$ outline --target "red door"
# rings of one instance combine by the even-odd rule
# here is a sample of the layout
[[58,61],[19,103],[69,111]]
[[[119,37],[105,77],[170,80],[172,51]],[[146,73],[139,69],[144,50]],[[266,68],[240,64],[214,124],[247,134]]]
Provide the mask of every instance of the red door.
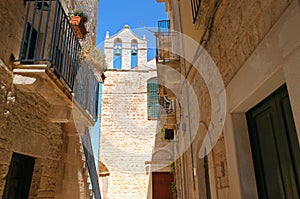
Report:
[[173,199],[172,190],[173,175],[168,172],[153,172],[152,175],[152,179],[153,195],[153,199]]

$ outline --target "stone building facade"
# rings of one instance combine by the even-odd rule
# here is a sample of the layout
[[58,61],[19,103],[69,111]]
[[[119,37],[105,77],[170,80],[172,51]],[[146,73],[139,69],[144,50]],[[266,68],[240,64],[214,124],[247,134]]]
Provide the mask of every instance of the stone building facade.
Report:
[[[160,70],[159,64],[165,65],[179,72],[182,76],[178,89],[177,96],[164,87],[160,88],[160,96],[168,96],[172,99],[178,99],[175,130],[176,134],[174,152],[184,152],[178,155],[175,162],[176,174],[177,198],[250,198],[297,198],[299,194],[299,175],[300,105],[299,101],[300,91],[297,87],[300,82],[299,58],[300,53],[299,48],[300,40],[299,35],[300,14],[299,1],[294,0],[276,1],[235,1],[231,0],[213,1],[201,1],[197,0],[185,1],[157,0],[157,2],[165,2],[170,21],[169,28],[181,39],[169,39],[166,44],[163,35],[170,38],[172,34],[158,33],[158,40],[161,50],[157,55],[159,81],[167,81],[168,71]],[[272,100],[276,100],[279,95],[285,96],[285,101],[281,107],[265,114],[263,107],[268,107]],[[179,55],[179,60],[172,57],[164,58],[165,51],[172,51],[174,55]],[[275,118],[280,118],[281,132],[277,132]],[[184,87],[188,82],[192,86],[190,91]],[[173,49],[168,48],[175,44],[179,48]],[[284,112],[290,116],[279,115],[280,111]],[[283,176],[279,178],[276,172]],[[266,144],[263,140],[270,140]],[[288,172],[285,168],[291,168]],[[196,119],[197,114],[201,117]],[[196,95],[194,99],[192,93]]]
[[[135,35],[128,25],[125,25],[121,31],[115,35],[111,36],[107,35],[104,42],[104,52],[106,56],[108,67],[106,74],[107,78],[102,87],[100,137],[100,148],[99,159],[104,163],[108,170],[109,174],[104,175],[100,168],[100,176],[99,180],[104,198],[116,199],[127,198],[151,198],[148,194],[148,188],[150,177],[150,167],[144,163],[151,160],[154,143],[154,139],[156,132],[157,120],[149,118],[147,105],[148,101],[147,97],[150,91],[146,88],[150,80],[155,80],[157,75],[155,60],[147,61],[147,41]],[[136,56],[138,57],[137,66],[131,67],[131,59],[133,52],[131,45],[133,40],[137,42],[137,52]],[[122,59],[121,66],[116,66],[116,64],[121,64],[114,61],[117,58]],[[116,44],[122,46],[119,52],[116,51]]]
[[[71,70],[68,64],[62,65],[63,62],[77,64],[79,60],[75,60],[75,51],[70,53],[76,43],[82,47],[95,44],[95,30],[99,0],[80,1],[6,1],[0,0],[0,12],[7,17],[0,19],[2,26],[0,33],[0,159],[0,197],[5,198],[89,198],[92,193],[90,186],[89,174],[87,166],[88,159],[85,153],[81,135],[89,134],[88,130],[94,124],[96,117],[86,114],[87,110],[94,113],[91,107],[97,106],[96,101],[84,94],[80,95],[75,93],[76,74],[79,70],[66,76],[65,72]],[[90,18],[86,25],[89,32],[84,41],[80,41],[73,36],[69,24],[69,16],[79,5],[89,5]],[[50,36],[57,41],[57,50],[61,56],[61,65],[57,63],[58,55],[56,61],[43,58],[42,54],[48,52],[50,44]],[[89,80],[82,89],[89,94],[89,86],[98,86],[92,73],[88,73]],[[52,16],[64,17],[66,27],[60,24],[59,19]],[[62,36],[60,31],[65,31],[70,41],[67,46],[67,38]],[[24,36],[31,26],[31,33],[30,37]],[[22,53],[26,54],[25,42],[29,53],[26,58]],[[68,54],[73,58],[66,61]],[[62,15],[54,15],[54,10]],[[77,119],[80,115],[80,126]],[[64,44],[65,52],[61,52]],[[55,24],[60,28],[55,30]],[[37,49],[34,55],[32,49]],[[23,49],[19,46],[23,42]],[[55,37],[54,30],[58,31]],[[43,31],[48,27],[49,31]],[[57,35],[61,35],[61,41]],[[30,45],[34,42],[38,42],[34,45]],[[93,186],[94,195],[96,191]],[[65,69],[61,70],[64,65]]]

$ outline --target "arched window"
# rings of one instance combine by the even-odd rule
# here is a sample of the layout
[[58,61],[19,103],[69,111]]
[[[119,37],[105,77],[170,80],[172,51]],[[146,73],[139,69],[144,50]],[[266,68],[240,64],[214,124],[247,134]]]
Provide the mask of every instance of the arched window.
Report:
[[118,38],[114,40],[114,53],[113,68],[116,69],[121,69],[122,67],[122,40]]
[[138,62],[138,43],[136,39],[132,39],[134,40],[131,40],[131,68],[135,68],[133,67],[137,66]]
[[148,119],[157,119],[158,117],[158,82],[157,77],[156,77],[149,79],[147,82],[147,105]]

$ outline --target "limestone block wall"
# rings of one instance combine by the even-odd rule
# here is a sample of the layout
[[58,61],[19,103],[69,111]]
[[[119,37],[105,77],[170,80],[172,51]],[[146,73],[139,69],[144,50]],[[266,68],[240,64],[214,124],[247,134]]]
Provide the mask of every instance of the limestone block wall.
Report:
[[[16,59],[19,54],[19,50],[21,41],[22,34],[24,22],[23,17],[25,15],[26,11],[26,5],[22,2],[15,0],[11,0],[13,1],[0,1],[0,12],[5,16],[7,16],[0,19],[0,23],[2,24],[2,28],[0,30],[0,46],[1,44],[0,53],[0,58],[3,59],[4,63],[7,64],[11,69],[11,65],[9,62],[11,53],[12,54],[16,57]],[[18,12],[15,11],[18,10]]]
[[[243,0],[239,1],[227,0],[223,0],[220,5],[216,13],[210,34],[209,40],[205,48],[216,64],[222,77],[225,87],[229,85],[231,81],[264,38],[274,26],[274,25],[294,0],[267,0],[247,1]],[[203,183],[193,176],[193,166],[197,168],[202,164],[196,164],[198,161],[199,146],[202,142],[206,132],[205,125],[208,125],[211,119],[211,101],[206,84],[200,74],[192,71],[188,78],[197,95],[201,114],[201,123],[195,139],[192,146],[194,156],[191,159],[191,151],[189,150],[185,153],[178,163],[180,163],[182,168],[178,169],[176,173],[181,173],[182,178],[179,186],[179,198],[196,198],[206,192],[200,186],[196,186],[194,190],[194,184]],[[213,151],[209,154],[210,185],[212,193],[212,198],[230,198],[236,193],[229,193],[233,188],[229,186],[229,174],[228,163],[226,155],[226,147],[224,139],[224,133],[222,133]],[[175,24],[175,27],[179,27],[184,33],[198,42],[203,34],[208,20],[212,13],[211,7],[203,7],[201,11],[202,22],[196,26],[192,22],[192,15],[186,16],[186,12],[191,14],[191,5],[181,1],[177,6],[180,6],[181,12],[180,14],[182,23]],[[186,71],[190,65],[184,63],[181,71]],[[188,101],[181,103],[183,110],[186,110]],[[196,113],[191,108],[190,117]],[[181,146],[185,144],[186,139],[182,139]],[[206,6],[209,1],[203,1]],[[175,10],[176,6],[172,5],[172,6]],[[179,129],[183,129],[180,124]],[[171,12],[177,12],[172,9]]]
[[5,65],[1,61],[0,68],[0,74],[1,78],[0,85],[0,148],[0,196],[2,196],[11,159],[12,153],[14,152],[31,156],[36,158],[30,191],[30,198],[71,198],[88,198],[89,194],[89,187],[87,183],[87,177],[82,172],[84,165],[82,156],[83,152],[80,149],[80,141],[74,123],[67,124],[71,127],[66,128],[65,125],[52,123],[47,118],[51,108],[47,101],[37,94],[22,92],[13,86],[12,81],[12,76]]
[[[292,1],[288,0],[282,1],[265,1],[255,1],[251,2],[247,1],[241,1],[237,2],[233,1],[223,1],[220,6],[215,18],[214,27],[212,31],[210,40],[207,45],[206,49],[217,66],[223,79],[225,87],[229,84],[231,80],[240,69],[249,56],[250,56],[269,31],[278,20],[282,14]],[[229,180],[228,175],[226,151],[224,139],[224,135],[222,134],[212,153],[213,161],[210,162],[213,164],[215,174],[214,179],[215,183],[212,189],[218,198],[229,198],[232,193],[230,193]],[[209,97],[207,92],[203,92],[204,85],[203,80],[197,81],[202,78],[198,76],[194,78],[193,87],[198,87],[201,85],[197,95],[204,100],[202,100],[201,108],[208,109],[204,115],[208,116],[212,114],[208,110],[211,110],[208,105]],[[210,119],[204,119],[208,123]]]
[[146,67],[142,70],[140,66],[132,70],[108,70],[106,73],[107,79],[103,86],[102,93],[101,122],[100,153],[99,158],[107,167],[110,173],[110,177],[100,178],[101,189],[106,197],[112,199],[131,198],[135,199],[147,198],[147,194],[149,183],[149,175],[146,171],[146,166],[145,161],[151,161],[157,122],[156,120],[148,120],[147,111],[147,80],[156,76],[156,70],[149,71]]
[[1,80],[1,94],[2,98],[1,103],[1,113],[0,118],[1,124],[0,133],[1,163],[0,161],[1,173],[0,194],[1,196],[6,182],[5,178],[7,174],[10,163],[12,153],[15,152],[31,156],[36,157],[36,160],[30,194],[31,197],[45,197],[54,198],[56,180],[57,176],[56,171],[61,156],[62,142],[62,136],[63,132],[60,125],[49,122],[46,117],[50,107],[48,103],[39,95],[32,93],[23,93],[16,89],[12,84],[12,76],[6,69],[5,65],[2,63],[0,68]]
[[[86,175],[82,173],[84,165],[80,143],[75,125],[72,121],[66,124],[58,123],[52,123],[48,117],[51,109],[50,105],[43,97],[36,93],[22,91],[13,85],[12,63],[10,60],[10,56],[18,57],[24,22],[24,17],[26,13],[26,3],[22,1],[13,0],[9,1],[0,1],[0,12],[7,17],[0,18],[2,26],[0,30],[0,137],[0,197],[2,196],[11,159],[13,152],[31,156],[36,158],[29,198],[89,198],[90,193]],[[89,25],[92,29],[88,29],[90,33],[83,43],[93,43],[97,17],[97,10],[98,0],[90,0],[86,1],[78,0],[74,1],[60,0],[65,8],[66,13],[83,4],[89,8],[91,13]],[[68,193],[72,193],[72,197],[69,197]]]

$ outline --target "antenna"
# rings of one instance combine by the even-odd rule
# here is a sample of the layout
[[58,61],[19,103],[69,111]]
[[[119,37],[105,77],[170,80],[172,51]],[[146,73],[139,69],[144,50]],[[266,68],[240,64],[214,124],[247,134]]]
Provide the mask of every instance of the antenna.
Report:
[[151,30],[147,28],[146,27],[141,20],[140,23],[143,27],[144,29],[150,32],[155,34],[156,32]]

